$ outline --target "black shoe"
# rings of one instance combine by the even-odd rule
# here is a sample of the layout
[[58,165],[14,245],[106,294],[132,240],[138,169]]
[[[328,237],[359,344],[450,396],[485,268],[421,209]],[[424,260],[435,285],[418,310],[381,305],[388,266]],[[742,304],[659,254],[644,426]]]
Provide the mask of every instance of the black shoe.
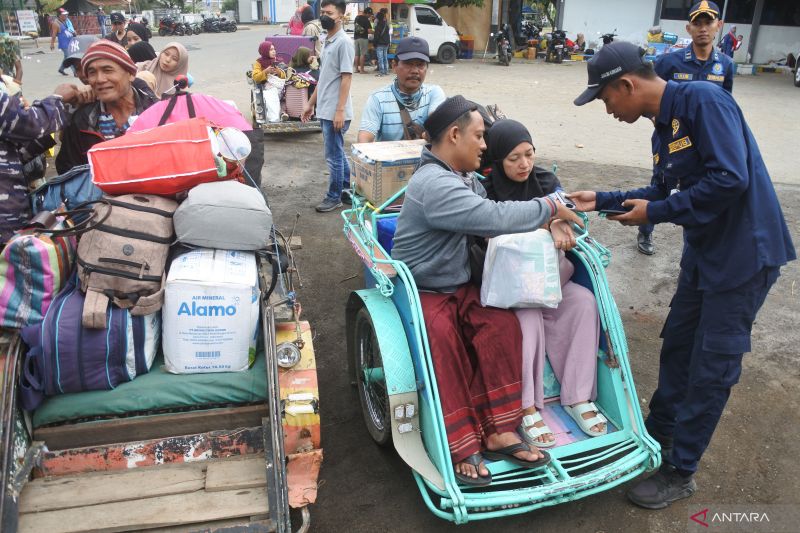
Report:
[[316,212],[329,212],[334,210],[342,206],[342,204],[340,201],[331,199],[326,197],[322,202],[315,207]]
[[58,69],[58,71],[61,75],[66,76],[68,76],[68,74],[62,69]]
[[676,471],[674,466],[667,464],[662,464],[661,468],[652,476],[640,482],[628,491],[626,495],[631,502],[646,509],[662,509],[674,502],[692,496],[696,490],[696,484],[693,476],[684,477]]
[[653,255],[655,252],[654,245],[652,239],[652,233],[646,234],[639,232],[637,237],[638,249],[639,252],[646,255]]

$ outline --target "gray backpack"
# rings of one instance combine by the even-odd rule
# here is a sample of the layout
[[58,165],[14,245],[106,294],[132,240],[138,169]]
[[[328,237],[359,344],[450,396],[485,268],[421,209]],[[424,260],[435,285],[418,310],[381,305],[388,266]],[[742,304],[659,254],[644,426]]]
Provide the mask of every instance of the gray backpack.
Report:
[[110,213],[103,223],[83,235],[79,243],[77,254],[78,272],[81,288],[86,294],[82,318],[83,326],[89,328],[105,328],[109,299],[119,308],[128,309],[135,316],[151,314],[161,309],[164,292],[165,267],[170,245],[174,241],[173,214],[178,205],[174,200],[160,196],[143,194],[132,194],[106,198],[108,204],[98,204],[95,208],[100,219],[106,214],[105,210],[110,209]]

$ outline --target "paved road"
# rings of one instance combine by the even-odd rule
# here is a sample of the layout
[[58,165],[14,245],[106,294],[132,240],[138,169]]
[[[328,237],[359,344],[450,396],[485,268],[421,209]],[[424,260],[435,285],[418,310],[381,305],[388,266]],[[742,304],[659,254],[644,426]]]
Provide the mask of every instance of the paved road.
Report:
[[[319,134],[267,138],[264,182],[279,226],[288,229],[299,212],[303,249],[297,252],[304,283],[301,295],[304,313],[314,328],[318,358],[325,457],[318,502],[311,510],[315,532],[420,532],[457,530],[426,511],[409,471],[393,452],[373,446],[362,422],[358,400],[348,383],[343,309],[349,292],[360,287],[360,264],[342,237],[339,214],[317,215],[311,207],[322,198],[327,182]],[[486,531],[499,528],[509,531],[586,532],[686,532],[689,515],[702,509],[701,504],[737,504],[744,512],[754,503],[800,504],[795,488],[800,477],[798,434],[800,373],[797,366],[800,314],[800,266],[788,266],[772,291],[754,328],[753,353],[745,357],[745,369],[698,474],[699,494],[662,512],[645,512],[627,504],[620,488],[573,503],[513,518],[462,526],[458,531]],[[650,126],[644,121],[632,127],[615,123],[595,105],[577,109],[570,102],[585,82],[582,65],[513,64],[508,69],[474,60],[450,66],[433,65],[429,79],[441,84],[449,94],[461,93],[480,102],[498,102],[509,114],[532,127],[540,163],[558,162],[560,176],[567,189],[636,187],[648,181]],[[681,247],[680,231],[671,226],[656,229],[657,254],[649,259],[635,252],[635,231],[592,217],[591,234],[612,250],[613,258],[607,274],[626,327],[638,394],[644,407],[656,384],[660,328],[675,284]],[[776,182],[795,241],[800,244],[800,188],[796,171],[800,92],[781,76],[762,76],[754,78],[737,77],[735,93],[750,121]],[[191,49],[191,70],[197,81],[196,90],[235,100],[246,110],[248,97],[243,76],[266,30],[255,29],[230,35],[202,35],[180,39]],[[61,78],[55,73],[59,55],[47,54],[26,62],[25,89],[29,96],[45,95]],[[370,76],[356,76],[353,93],[356,110],[369,92],[386,81]],[[157,48],[167,40],[155,38]]]

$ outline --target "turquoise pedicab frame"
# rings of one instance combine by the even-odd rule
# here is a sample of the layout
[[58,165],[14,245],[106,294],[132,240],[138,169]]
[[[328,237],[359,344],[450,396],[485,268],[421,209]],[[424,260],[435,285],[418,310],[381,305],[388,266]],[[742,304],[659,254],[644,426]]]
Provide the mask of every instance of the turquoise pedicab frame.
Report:
[[[586,229],[575,227],[577,245],[570,254],[570,260],[587,275],[596,299],[601,323],[601,348],[598,353],[597,405],[617,430],[606,435],[582,440],[547,450],[553,459],[547,467],[531,470],[503,461],[488,463],[494,482],[487,488],[460,487],[455,479],[423,315],[415,282],[408,268],[403,262],[392,259],[377,240],[377,221],[397,217],[399,213],[385,213],[386,209],[405,194],[405,186],[377,208],[354,195],[352,208],[342,212],[345,235],[365,265],[365,285],[372,288],[353,292],[370,313],[375,325],[384,366],[380,376],[385,379],[390,398],[396,395],[405,402],[416,393],[419,416],[411,434],[398,432],[398,421],[390,414],[394,444],[400,456],[410,465],[426,506],[437,516],[456,523],[514,515],[573,500],[608,490],[660,465],[660,445],[646,433],[628,360],[628,348],[621,318],[608,286],[605,270],[611,253],[588,234],[588,217],[581,213]],[[397,320],[402,324],[408,346],[397,345]],[[420,436],[425,449],[419,454],[420,444]]]

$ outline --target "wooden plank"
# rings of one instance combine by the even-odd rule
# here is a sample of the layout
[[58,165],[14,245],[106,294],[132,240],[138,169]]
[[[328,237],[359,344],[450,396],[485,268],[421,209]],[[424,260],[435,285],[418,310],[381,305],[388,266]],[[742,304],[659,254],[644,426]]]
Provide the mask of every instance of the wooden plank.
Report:
[[150,529],[147,533],[272,533],[276,531],[275,523],[268,519],[259,519],[251,517],[249,518],[239,518],[210,522],[188,526],[184,525],[171,527]]
[[205,490],[209,492],[266,486],[266,471],[265,458],[263,454],[255,454],[237,458],[209,463],[206,475]]
[[20,515],[19,533],[72,533],[83,532],[106,533],[125,531],[137,531],[156,528],[200,523],[254,515],[263,515],[267,507],[266,487],[261,488],[213,492],[197,491],[193,493],[155,497],[139,500],[101,504],[92,506]]
[[19,507],[20,513],[38,512],[89,506],[99,504],[155,497],[164,495],[189,493],[204,489],[205,484],[205,470],[208,462],[138,468],[121,472],[75,475],[36,479],[26,484],[20,498]]
[[291,237],[289,241],[289,245],[292,250],[301,249],[302,249],[302,243],[301,236],[296,235]]
[[128,442],[233,429],[258,426],[266,412],[266,404],[247,406],[155,415],[131,418],[124,418],[63,425],[36,429],[34,433],[34,440],[44,440],[50,450],[54,450]]

